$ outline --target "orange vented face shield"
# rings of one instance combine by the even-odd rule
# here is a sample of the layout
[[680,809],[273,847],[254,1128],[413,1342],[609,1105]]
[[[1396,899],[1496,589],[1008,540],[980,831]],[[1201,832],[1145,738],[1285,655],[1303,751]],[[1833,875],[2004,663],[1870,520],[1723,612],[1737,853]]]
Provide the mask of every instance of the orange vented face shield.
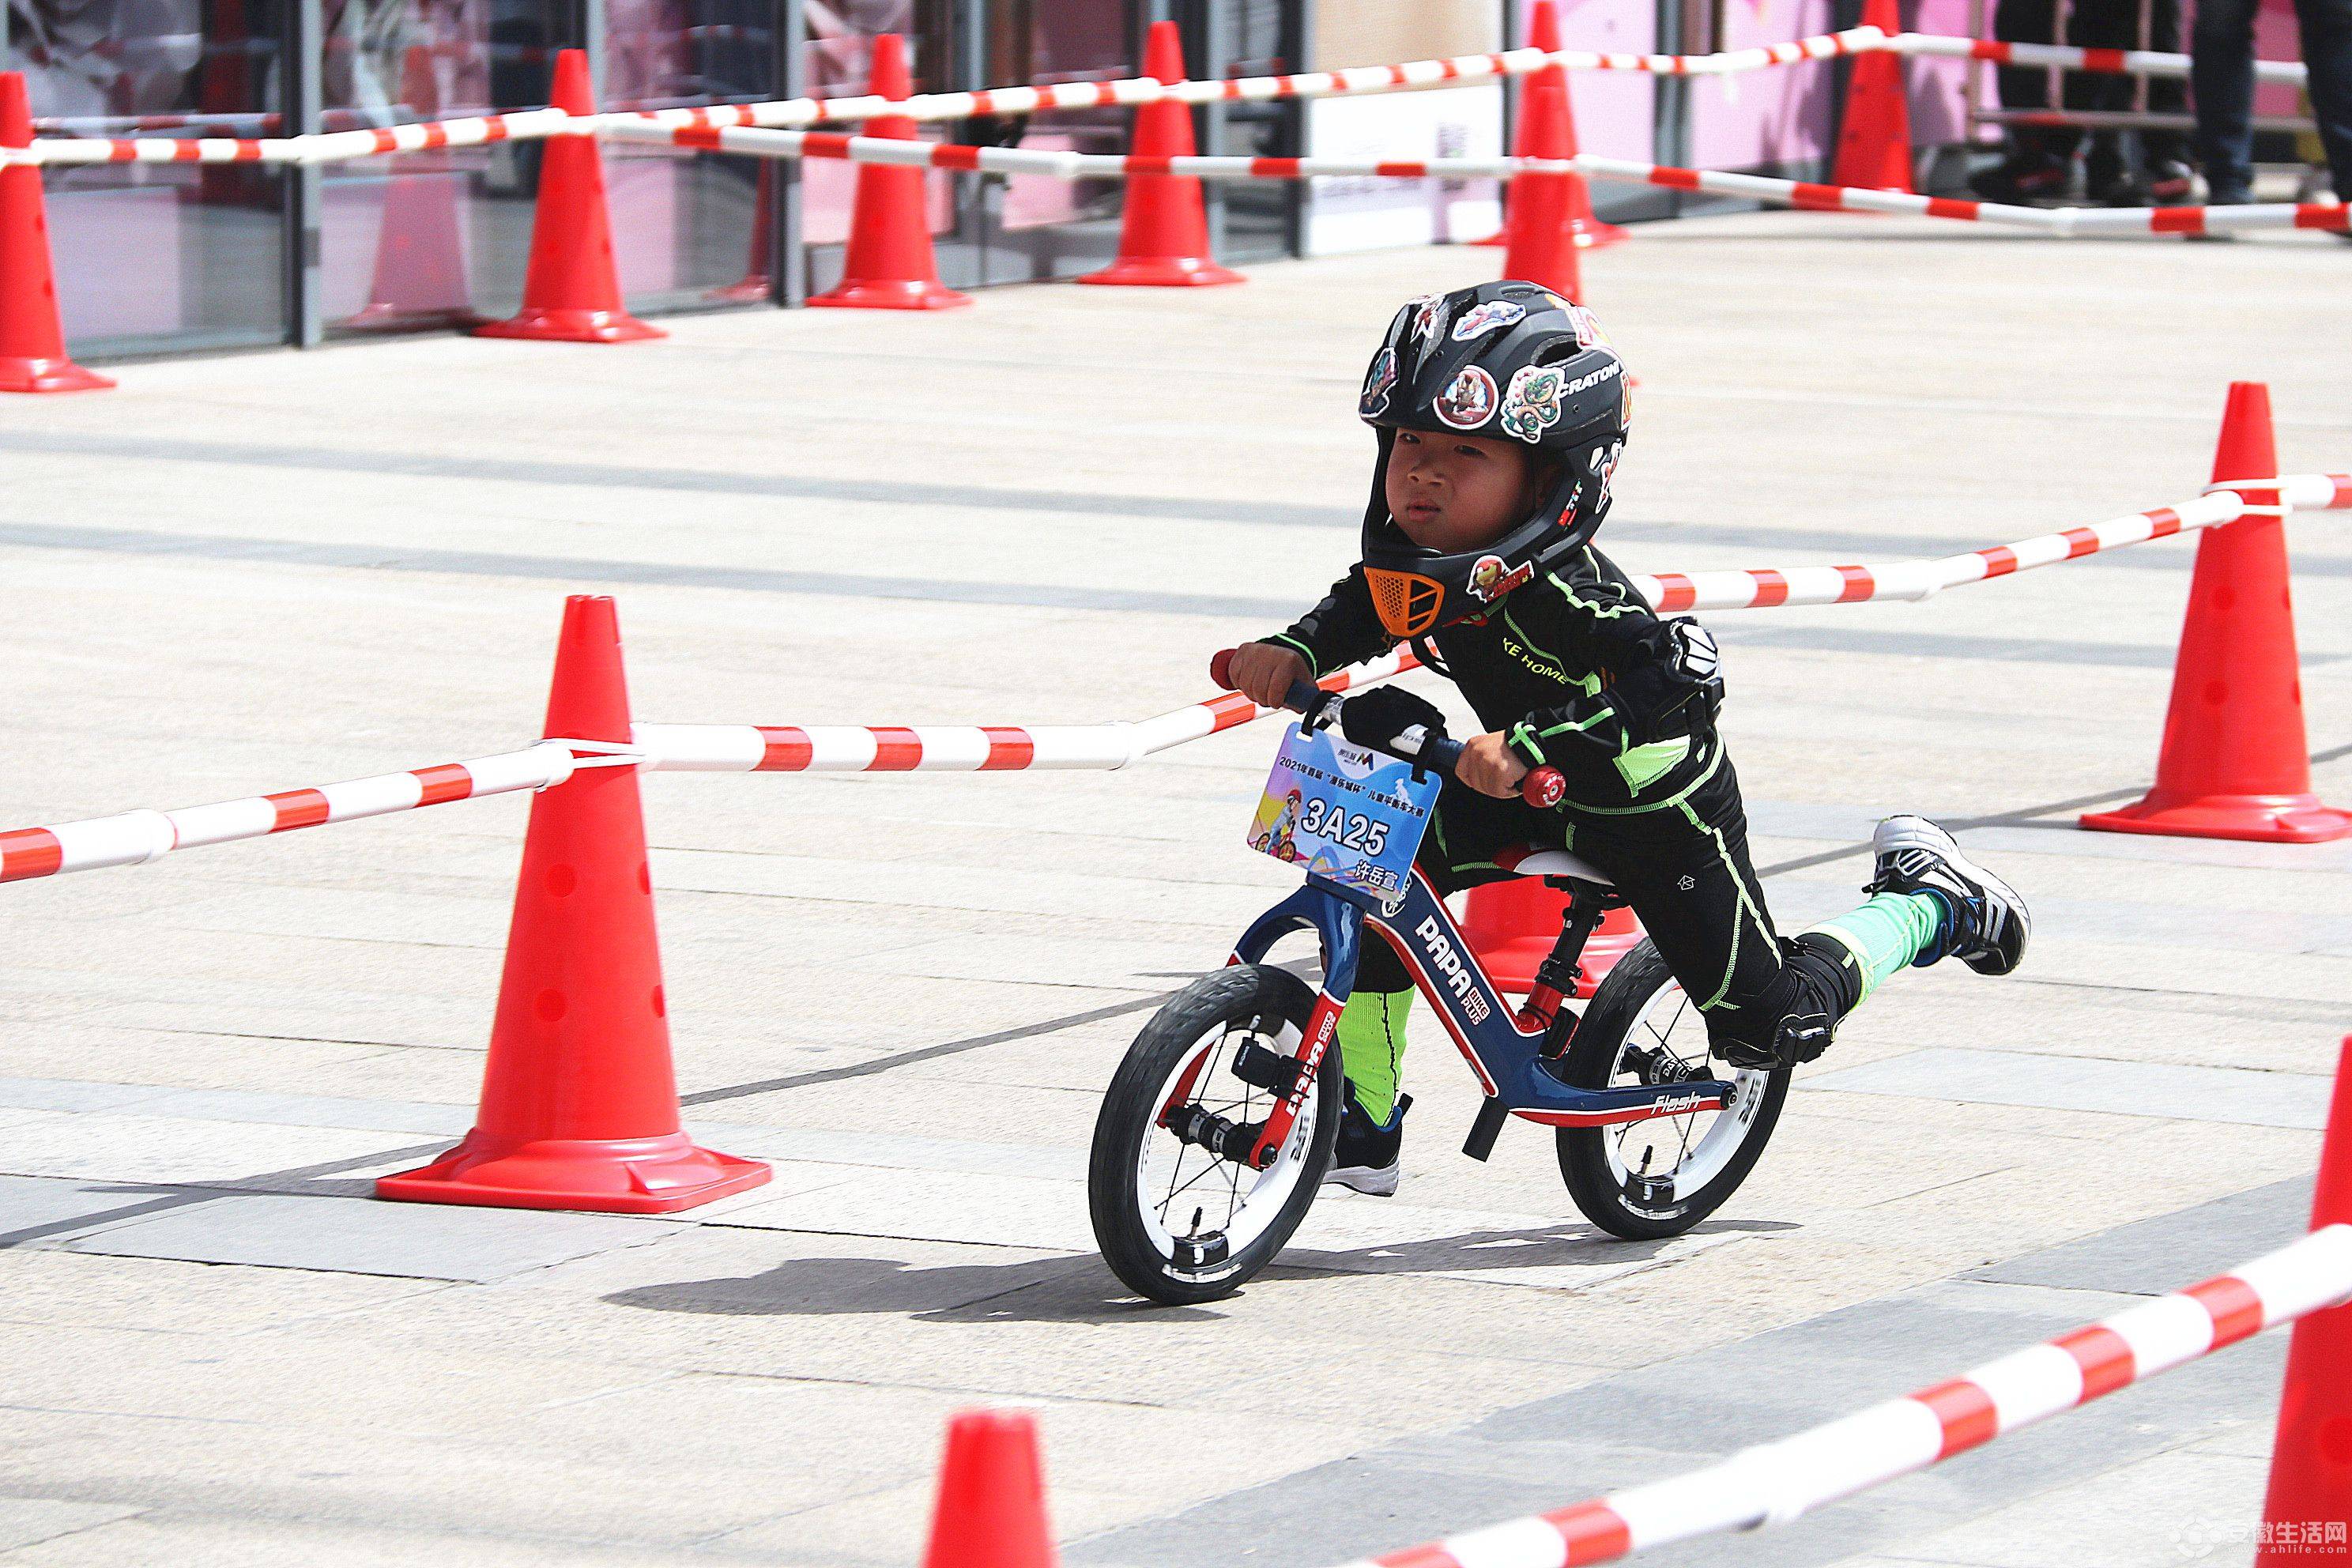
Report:
[[1406,639],[1429,630],[1437,620],[1444,597],[1444,586],[1435,580],[1414,573],[1366,567],[1365,577],[1378,618],[1389,635]]

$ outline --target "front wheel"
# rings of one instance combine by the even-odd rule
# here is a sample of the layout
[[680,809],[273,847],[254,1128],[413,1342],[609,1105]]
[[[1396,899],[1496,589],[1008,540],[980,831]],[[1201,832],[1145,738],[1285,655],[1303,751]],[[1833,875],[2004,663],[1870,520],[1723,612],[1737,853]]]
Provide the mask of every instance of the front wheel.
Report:
[[1232,1294],[1273,1258],[1302,1221],[1330,1160],[1345,1089],[1338,1050],[1328,1049],[1293,1122],[1292,1132],[1270,1166],[1259,1171],[1176,1136],[1171,1122],[1200,1127],[1208,1117],[1237,1129],[1265,1122],[1277,1099],[1272,1089],[1235,1076],[1234,1068],[1246,1047],[1295,1058],[1315,1004],[1315,993],[1286,969],[1236,964],[1195,981],[1164,1005],[1135,1039],[1105,1095],[1093,1139],[1087,1184],[1093,1229],[1106,1261],[1125,1285],[1165,1305],[1202,1302]]
[[[1728,1200],[1759,1159],[1782,1110],[1790,1072],[1725,1068],[1736,1088],[1724,1108],[1603,1126],[1557,1130],[1558,1157],[1567,1187],[1580,1210],[1598,1226],[1627,1239],[1657,1239],[1685,1233]],[[1619,962],[1601,983],[1571,1037],[1563,1076],[1575,1088],[1599,1089],[1715,1078],[1705,1022],[1646,939]]]

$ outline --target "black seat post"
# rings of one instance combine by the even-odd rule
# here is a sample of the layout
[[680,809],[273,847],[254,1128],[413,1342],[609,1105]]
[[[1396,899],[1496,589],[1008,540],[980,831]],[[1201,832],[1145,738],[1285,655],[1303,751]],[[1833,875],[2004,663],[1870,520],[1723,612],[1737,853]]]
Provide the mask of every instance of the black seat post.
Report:
[[1572,879],[1546,879],[1546,886],[1565,889],[1570,899],[1563,911],[1561,931],[1536,976],[1538,984],[1550,985],[1565,995],[1572,995],[1581,973],[1580,955],[1614,900],[1608,889]]

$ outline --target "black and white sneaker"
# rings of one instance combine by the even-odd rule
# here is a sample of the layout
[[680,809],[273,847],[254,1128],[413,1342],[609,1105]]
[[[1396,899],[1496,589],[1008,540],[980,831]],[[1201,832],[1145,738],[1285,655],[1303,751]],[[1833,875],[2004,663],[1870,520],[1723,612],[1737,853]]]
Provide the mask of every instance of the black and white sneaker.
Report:
[[2031,931],[2031,917],[2021,899],[2010,886],[1965,858],[1950,833],[1922,816],[1900,814],[1880,822],[1874,835],[1874,875],[1864,889],[1870,893],[1929,891],[1940,895],[1952,907],[1953,920],[1937,949],[1914,962],[1923,967],[1945,956],[1957,956],[1978,973],[1995,975],[2011,973],[2021,960]]
[[1324,1178],[1325,1184],[1343,1185],[1361,1194],[1382,1196],[1394,1195],[1400,1182],[1402,1122],[1412,1102],[1411,1095],[1400,1095],[1386,1123],[1375,1122],[1351,1090],[1347,1096],[1331,1165]]

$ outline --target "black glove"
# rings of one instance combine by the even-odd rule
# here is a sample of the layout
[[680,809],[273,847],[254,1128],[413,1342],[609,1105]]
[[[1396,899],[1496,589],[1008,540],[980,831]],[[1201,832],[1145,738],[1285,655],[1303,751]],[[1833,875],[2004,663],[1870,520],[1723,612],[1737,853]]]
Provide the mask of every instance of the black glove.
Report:
[[1414,693],[1391,686],[1379,686],[1345,696],[1341,708],[1340,729],[1346,739],[1357,745],[1390,752],[1399,733],[1419,724],[1433,734],[1444,734],[1444,721],[1441,710]]
[[1694,619],[1678,618],[1659,623],[1644,638],[1646,658],[1616,671],[1607,692],[1635,743],[1646,743],[1673,736],[1699,733],[1713,726],[1724,695],[1719,654],[1712,636]]

